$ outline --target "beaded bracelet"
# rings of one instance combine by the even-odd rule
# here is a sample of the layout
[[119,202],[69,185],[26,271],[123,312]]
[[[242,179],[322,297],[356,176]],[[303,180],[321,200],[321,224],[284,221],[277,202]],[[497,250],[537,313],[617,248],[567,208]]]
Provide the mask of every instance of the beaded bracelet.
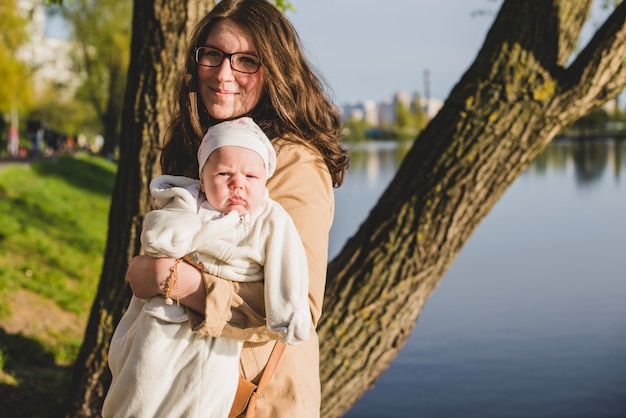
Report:
[[[170,275],[166,278],[165,285],[165,303],[168,305],[172,305],[174,301],[172,297],[172,291],[177,287],[179,278],[178,273],[178,265],[183,259],[176,259],[174,264],[170,268]],[[178,299],[176,301],[177,305],[181,305]]]

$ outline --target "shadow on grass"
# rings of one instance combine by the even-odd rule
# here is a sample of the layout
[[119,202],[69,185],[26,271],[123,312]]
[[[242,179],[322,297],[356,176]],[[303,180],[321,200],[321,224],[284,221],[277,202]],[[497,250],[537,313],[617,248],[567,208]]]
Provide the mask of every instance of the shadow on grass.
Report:
[[12,411],[6,416],[17,417],[42,418],[55,418],[61,416],[61,410],[66,394],[66,389],[71,377],[71,368],[58,366],[54,360],[53,355],[49,352],[37,341],[19,334],[8,334],[4,329],[0,327],[0,346],[4,360],[3,370],[16,380],[16,384],[0,382],[0,411]]
[[113,186],[115,179],[115,172],[88,160],[72,157],[67,155],[63,155],[56,159],[42,159],[32,164],[32,169],[39,174],[56,176],[77,187],[106,196],[111,196]]

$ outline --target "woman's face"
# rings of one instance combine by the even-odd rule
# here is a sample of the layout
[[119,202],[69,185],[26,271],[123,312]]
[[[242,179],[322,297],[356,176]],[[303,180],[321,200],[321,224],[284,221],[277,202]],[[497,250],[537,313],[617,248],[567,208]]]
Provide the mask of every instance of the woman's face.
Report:
[[[216,67],[197,66],[200,96],[208,112],[214,119],[221,120],[239,117],[251,111],[259,102],[263,89],[263,66],[255,74],[247,74],[235,71],[231,67],[229,59],[225,57],[220,66]],[[225,19],[215,23],[204,42],[204,46],[210,46],[228,54],[239,52],[258,54],[249,34],[229,19]]]

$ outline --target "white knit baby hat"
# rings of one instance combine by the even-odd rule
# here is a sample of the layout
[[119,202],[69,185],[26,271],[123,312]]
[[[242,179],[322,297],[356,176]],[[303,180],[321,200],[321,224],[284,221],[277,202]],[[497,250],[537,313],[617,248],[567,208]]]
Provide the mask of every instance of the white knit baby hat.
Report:
[[223,122],[210,127],[207,131],[198,149],[197,155],[198,159],[200,177],[204,165],[212,152],[221,147],[228,146],[235,146],[247,148],[259,154],[265,163],[267,178],[271,177],[274,173],[276,162],[276,153],[270,141],[258,125],[249,117],[243,117],[236,119]]

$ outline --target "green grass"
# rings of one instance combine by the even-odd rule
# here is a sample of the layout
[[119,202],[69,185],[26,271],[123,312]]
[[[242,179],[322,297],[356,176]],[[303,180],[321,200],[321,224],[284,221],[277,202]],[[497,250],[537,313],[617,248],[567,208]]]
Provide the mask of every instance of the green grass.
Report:
[[64,156],[54,159],[44,159],[28,164],[12,164],[0,168],[0,410],[10,407],[17,416],[31,416],[31,410],[37,410],[37,416],[53,416],[63,398],[70,376],[70,366],[76,358],[82,341],[84,328],[97,288],[102,266],[105,245],[110,199],[115,179],[116,165],[100,157],[80,154],[75,156]]
[[[84,155],[39,160],[30,164],[13,164],[0,169],[0,259],[0,323],[17,315],[54,315],[65,311],[64,317],[84,321],[88,316],[100,277],[105,244],[110,197],[115,179],[116,164],[99,157]],[[67,365],[75,359],[83,337],[81,333],[62,328],[55,330],[50,327],[43,329],[32,326],[14,335],[3,333],[0,337],[0,356],[3,364],[30,353],[34,358],[51,355],[56,363]],[[34,296],[29,298],[42,306],[25,308],[18,314],[14,313],[16,293],[25,291]],[[18,337],[21,333],[29,337],[38,349],[34,349]],[[36,318],[30,318],[31,323],[38,323]],[[54,317],[45,319],[54,322]],[[24,319],[27,325],[30,319]]]
[[55,160],[41,160],[30,165],[12,165],[0,170],[0,271],[0,310],[0,317],[11,314],[6,309],[8,300],[16,289],[26,289],[53,301],[63,309],[80,315],[88,312],[95,293],[101,269],[106,233],[109,206],[116,168],[113,163],[98,157],[82,155],[77,157],[63,156]]

